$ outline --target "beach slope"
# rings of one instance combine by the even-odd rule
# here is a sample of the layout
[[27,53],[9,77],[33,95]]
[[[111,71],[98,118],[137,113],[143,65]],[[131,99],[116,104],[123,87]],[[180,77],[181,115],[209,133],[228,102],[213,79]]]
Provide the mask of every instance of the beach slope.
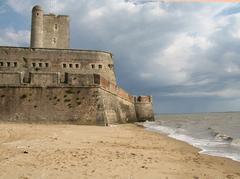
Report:
[[108,127],[86,126],[62,125],[21,124],[0,123],[0,178],[22,179],[41,178],[55,179],[56,178],[81,178],[124,179],[203,179],[240,179],[240,162],[236,162],[229,159],[198,154],[198,150],[187,144],[157,133],[147,131],[143,128],[131,124]]

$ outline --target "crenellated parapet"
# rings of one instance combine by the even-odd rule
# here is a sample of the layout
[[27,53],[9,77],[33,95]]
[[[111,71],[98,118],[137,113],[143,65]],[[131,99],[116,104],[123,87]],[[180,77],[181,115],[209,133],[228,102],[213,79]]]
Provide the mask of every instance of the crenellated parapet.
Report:
[[141,104],[148,103],[152,103],[152,96],[135,96],[134,98],[134,102],[137,103],[143,103]]

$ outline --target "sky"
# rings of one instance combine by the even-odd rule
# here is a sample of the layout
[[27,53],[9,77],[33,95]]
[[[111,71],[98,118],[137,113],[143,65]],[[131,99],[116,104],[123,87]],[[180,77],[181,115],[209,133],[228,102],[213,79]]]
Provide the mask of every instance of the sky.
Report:
[[29,46],[31,17],[31,8],[37,4],[41,5],[46,13],[66,14],[71,16],[71,48],[104,50],[112,52],[114,60],[118,84],[133,95],[153,95],[155,113],[182,113],[240,111],[240,12],[240,3],[219,3],[181,2],[134,0],[22,0],[0,0],[0,45],[19,46]]

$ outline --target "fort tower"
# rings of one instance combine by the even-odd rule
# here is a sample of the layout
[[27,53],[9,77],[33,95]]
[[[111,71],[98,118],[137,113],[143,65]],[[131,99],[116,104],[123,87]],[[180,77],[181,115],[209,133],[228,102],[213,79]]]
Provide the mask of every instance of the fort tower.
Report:
[[31,35],[31,39],[30,46],[33,48],[43,48],[43,11],[40,6],[34,6],[32,10],[32,18]]
[[68,49],[69,47],[69,16],[63,15],[48,14],[44,14],[44,13],[41,7],[37,5],[33,7],[32,12],[32,17],[31,38],[31,48],[49,48]]

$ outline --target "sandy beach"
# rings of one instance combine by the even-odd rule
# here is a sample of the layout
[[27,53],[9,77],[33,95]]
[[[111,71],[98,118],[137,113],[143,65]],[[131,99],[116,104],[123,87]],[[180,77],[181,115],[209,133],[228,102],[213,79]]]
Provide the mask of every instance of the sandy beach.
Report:
[[63,125],[20,124],[0,123],[0,179],[28,179],[65,178],[69,179],[82,178],[80,179],[94,178],[109,179],[107,178],[120,179],[219,179],[240,179],[240,162],[236,162],[229,159],[198,154],[198,150],[192,146],[157,133],[146,131],[145,129],[132,124],[120,125],[109,127],[85,126]]

